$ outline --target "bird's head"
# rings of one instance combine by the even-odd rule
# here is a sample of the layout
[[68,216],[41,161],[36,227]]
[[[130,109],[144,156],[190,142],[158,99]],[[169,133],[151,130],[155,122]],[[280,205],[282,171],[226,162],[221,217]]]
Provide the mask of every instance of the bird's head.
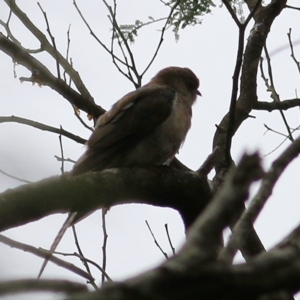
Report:
[[174,67],[168,67],[158,72],[156,76],[152,78],[151,83],[155,83],[161,85],[165,85],[169,86],[175,90],[180,93],[189,93],[194,101],[198,95],[202,96],[198,89],[200,84],[199,80],[195,74],[188,68]]

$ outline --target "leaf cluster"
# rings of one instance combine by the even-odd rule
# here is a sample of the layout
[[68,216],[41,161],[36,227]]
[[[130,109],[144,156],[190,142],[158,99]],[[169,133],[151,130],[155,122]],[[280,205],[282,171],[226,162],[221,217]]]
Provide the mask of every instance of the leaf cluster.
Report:
[[[201,24],[202,20],[199,17],[211,12],[211,8],[216,6],[211,0],[204,0],[200,1],[194,0],[184,0],[180,1],[176,8],[170,22],[171,25],[174,26],[173,30],[177,33],[179,29],[183,29],[189,25],[195,26],[193,25]],[[165,3],[165,5],[172,6],[179,1],[175,0],[171,0]]]

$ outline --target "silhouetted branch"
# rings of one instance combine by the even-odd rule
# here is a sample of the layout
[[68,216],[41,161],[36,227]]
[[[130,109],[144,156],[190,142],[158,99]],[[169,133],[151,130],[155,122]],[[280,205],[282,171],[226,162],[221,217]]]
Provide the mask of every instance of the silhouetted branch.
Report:
[[[48,257],[48,251],[39,248],[39,249],[27,244],[18,242],[6,237],[2,235],[0,235],[0,242],[5,244],[13,248],[19,249],[23,251],[31,253],[39,257],[44,258]],[[72,264],[62,260],[52,255],[49,259],[49,260],[55,264],[64,268],[82,277],[89,280],[93,280],[93,279],[90,274],[89,274],[77,267]]]
[[55,213],[65,213],[73,211],[86,213],[100,208],[127,203],[142,203],[165,207],[170,207],[178,210],[182,217],[186,227],[190,226],[209,201],[211,194],[206,178],[198,175],[194,172],[189,172],[162,166],[149,169],[137,168],[124,168],[108,170],[71,177],[66,175],[60,177],[56,176],[6,191],[0,195],[0,231],[25,224]]
[[31,21],[28,17],[18,6],[14,0],[4,0],[11,10],[16,16],[23,24],[39,41],[43,50],[47,51],[55,60],[57,60],[62,67],[68,74],[74,83],[76,87],[86,102],[90,102],[90,105],[94,104],[94,100],[85,86],[81,79],[79,74],[69,63],[48,41],[46,37]]
[[13,280],[4,282],[0,282],[0,295],[2,296],[11,294],[15,294],[23,292],[49,292],[74,294],[77,293],[77,294],[88,291],[85,285],[65,280],[47,280],[25,279],[22,280]]
[[253,225],[258,216],[272,192],[275,185],[277,181],[285,169],[290,163],[294,159],[299,155],[300,151],[300,136],[273,162],[271,167],[269,171],[265,174],[261,183],[260,188],[256,194],[251,201],[247,209],[238,221],[233,230],[233,234],[229,242],[225,251],[233,257],[236,251],[244,241],[246,235],[247,237],[247,231],[249,230],[249,226]]
[[300,106],[300,100],[299,98],[295,98],[295,99],[284,100],[280,102],[274,102],[276,101],[270,102],[258,101],[254,104],[253,109],[260,110],[265,110],[269,112],[273,111],[274,110],[288,110],[288,109]]
[[42,63],[29,54],[24,50],[12,42],[8,39],[0,32],[0,50],[10,56],[13,60],[15,62],[25,67],[32,72],[32,76],[29,81],[35,82],[41,85],[46,85],[53,89],[61,95],[71,103],[77,107],[85,111],[96,118],[102,114],[106,111],[100,107],[90,100],[81,95],[69,86],[61,79],[56,78]]
[[30,126],[41,130],[50,132],[63,135],[64,136],[76,142],[81,144],[85,144],[86,140],[67,131],[62,128],[57,128],[50,126],[24,118],[13,116],[8,117],[6,116],[0,116],[0,123],[13,122]]

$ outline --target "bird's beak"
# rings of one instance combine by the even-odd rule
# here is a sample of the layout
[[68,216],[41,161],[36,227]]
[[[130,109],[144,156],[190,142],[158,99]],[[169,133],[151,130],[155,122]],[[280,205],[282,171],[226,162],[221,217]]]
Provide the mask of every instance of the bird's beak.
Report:
[[197,91],[197,95],[202,96],[201,92],[198,90]]

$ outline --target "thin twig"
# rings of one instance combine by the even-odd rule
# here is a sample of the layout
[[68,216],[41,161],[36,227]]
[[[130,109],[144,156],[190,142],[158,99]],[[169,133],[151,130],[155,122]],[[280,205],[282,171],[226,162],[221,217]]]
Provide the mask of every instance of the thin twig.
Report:
[[[2,235],[0,235],[0,242],[5,244],[13,248],[19,249],[23,251],[31,253],[39,257],[45,258],[49,256],[49,251],[43,250],[24,243],[21,243],[6,237]],[[58,258],[52,255],[49,259],[51,262],[68,270],[84,278],[89,280],[93,280],[93,279],[90,274],[89,274],[77,267],[72,264]]]
[[286,5],[286,8],[295,9],[296,10],[300,10],[300,7],[295,7],[290,5]]
[[64,235],[64,234],[69,227],[73,222],[76,216],[77,216],[77,212],[73,212],[71,213],[70,213],[64,223],[60,229],[53,242],[47,254],[39,272],[38,277],[39,278],[40,278],[49,260],[51,260],[51,257],[53,257],[53,254],[62,238]]
[[[59,136],[59,140],[61,155],[61,172],[63,175],[64,171],[64,160],[65,162],[64,155],[62,141],[62,136],[61,132],[60,133]],[[60,131],[61,131],[62,131],[62,127],[60,124]]]
[[147,226],[153,238],[155,244],[159,249],[166,259],[168,259],[168,257],[167,253],[163,251],[163,250],[157,241],[153,233],[149,224],[147,220],[145,220]]
[[[271,64],[271,59],[268,52],[266,45],[264,45],[264,49],[267,61],[268,71],[269,76],[270,80],[270,84],[268,84],[268,81],[262,71],[262,77],[264,78],[265,84],[270,92],[271,92],[271,96],[275,102],[281,102],[280,98],[277,92],[276,91],[273,78],[273,74]],[[288,134],[288,138],[292,141],[294,140],[289,126],[287,122],[286,118],[283,111],[279,109],[280,114],[287,130]],[[261,70],[263,69],[262,66],[262,58],[261,61]]]
[[0,169],[0,173],[1,173],[10,178],[17,180],[21,182],[28,183],[32,183],[32,182],[18,177],[10,174]]
[[134,84],[135,88],[139,88],[138,83],[136,83],[131,73],[132,65],[129,64],[127,57],[123,48],[122,43],[120,39],[120,35],[116,33],[116,27],[113,21],[111,20],[116,19],[116,1],[114,1],[113,15],[112,19],[110,16],[109,19],[112,25],[111,47],[111,53],[114,53],[114,42],[117,37],[118,44],[120,49],[123,56],[124,62],[126,63],[127,73],[126,73],[120,68],[114,55],[112,55],[112,60],[114,64],[120,73],[127,78]]
[[105,277],[106,272],[107,258],[107,244],[108,236],[106,226],[106,218],[107,208],[104,208],[101,210],[102,214],[102,225],[103,237],[102,252],[103,256],[102,263],[102,270],[105,272],[102,272],[102,276],[101,281],[102,279],[102,284],[104,283],[106,276]]
[[82,20],[85,24],[89,30],[91,35],[95,38],[95,39],[109,54],[113,55],[115,59],[119,61],[121,63],[125,65],[126,65],[126,63],[113,54],[111,52],[107,46],[98,38],[92,29],[89,24],[84,17],[82,13],[77,4],[76,0],[73,0],[73,4],[75,7],[78,13]]
[[125,46],[127,52],[129,56],[131,65],[130,69],[132,70],[136,77],[137,78],[139,78],[139,75],[136,67],[134,55],[133,54],[127,40],[124,35],[120,28],[118,23],[115,17],[116,14],[108,3],[104,0],[102,0],[105,5],[107,8],[110,14],[111,19],[110,20],[112,24],[112,25],[116,30],[118,34],[121,38]]
[[43,9],[40,3],[38,1],[37,3],[42,12],[44,16],[47,28],[47,31],[49,35],[53,45],[54,49],[56,53],[56,57],[55,62],[56,60],[57,75],[59,79],[61,78],[60,71],[60,67],[58,59],[58,51],[56,45],[55,39],[51,32],[50,27],[50,25],[47,16],[46,12]]
[[173,255],[174,255],[176,254],[175,249],[172,243],[169,232],[168,228],[168,224],[165,224],[165,228],[169,244],[171,248]]
[[[75,256],[79,257],[86,269],[87,273],[91,275],[92,278],[92,274],[89,267],[87,259],[84,256],[81,248],[79,242],[76,231],[76,229],[75,225],[72,225],[72,230],[75,242],[75,244],[79,253],[79,254],[76,255],[74,252],[74,256]],[[96,289],[94,290],[98,290],[98,288],[94,280],[87,282],[89,283]],[[56,252],[55,252],[56,254],[58,253]]]
[[296,58],[294,53],[294,49],[292,40],[291,35],[292,30],[293,29],[289,28],[289,32],[287,33],[290,47],[291,51],[291,56],[294,61],[295,62],[299,73],[300,73],[300,63]]
[[171,19],[172,16],[174,11],[179,4],[181,0],[178,0],[171,8],[170,12],[168,16],[164,26],[163,27],[161,31],[161,34],[160,39],[153,56],[149,63],[146,67],[144,71],[142,72],[141,77],[145,74],[152,64],[156,57],[162,44],[164,40],[164,34],[170,19]]
[[77,253],[67,253],[55,251],[55,254],[65,256],[71,256],[81,258],[79,259],[83,261],[81,262],[86,262],[96,267],[102,273],[104,273],[107,280],[108,281],[113,282],[113,281],[109,275],[103,270],[100,265],[94,262],[94,261],[87,258]]
[[74,163],[77,161],[69,158],[62,158],[56,155],[53,156],[57,159],[57,161],[61,162],[63,160],[65,162],[69,162]]
[[[66,56],[66,60],[69,61],[69,57],[70,45],[71,42],[70,35],[71,24],[70,23],[67,31],[67,45]],[[66,72],[65,69],[63,73],[65,83],[67,81],[66,76]],[[71,86],[71,83],[72,81],[69,75],[69,84],[67,85]],[[70,61],[71,66],[73,67],[72,61]]]

